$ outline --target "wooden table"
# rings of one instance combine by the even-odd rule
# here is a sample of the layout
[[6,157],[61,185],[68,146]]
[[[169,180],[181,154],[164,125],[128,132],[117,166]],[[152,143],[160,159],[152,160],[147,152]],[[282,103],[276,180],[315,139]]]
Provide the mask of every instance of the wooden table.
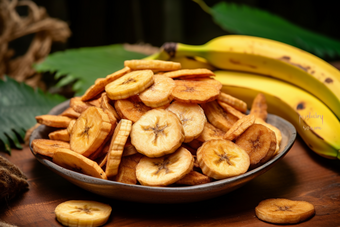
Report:
[[21,169],[29,179],[29,190],[12,200],[0,205],[0,220],[14,225],[38,227],[61,226],[55,219],[54,210],[57,205],[65,200],[78,199],[94,200],[107,203],[112,206],[113,210],[106,226],[221,226],[275,226],[261,221],[255,216],[254,209],[261,200],[279,197],[291,199],[308,201],[315,205],[316,215],[309,220],[298,225],[302,226],[324,226],[331,227],[340,226],[340,161],[326,159],[313,153],[299,137],[287,155],[270,170],[263,175],[253,180],[244,186],[233,192],[217,198],[206,201],[187,204],[145,204],[113,200],[92,194],[70,183],[46,168],[36,160],[27,146],[22,150],[12,150],[11,156],[4,153],[0,153]]

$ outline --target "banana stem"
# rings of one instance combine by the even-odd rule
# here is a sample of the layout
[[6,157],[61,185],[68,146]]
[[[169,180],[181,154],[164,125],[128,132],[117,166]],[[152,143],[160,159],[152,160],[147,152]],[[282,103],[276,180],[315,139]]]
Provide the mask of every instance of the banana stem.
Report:
[[203,9],[206,13],[211,14],[211,9],[204,1],[200,0],[192,0],[195,2]]

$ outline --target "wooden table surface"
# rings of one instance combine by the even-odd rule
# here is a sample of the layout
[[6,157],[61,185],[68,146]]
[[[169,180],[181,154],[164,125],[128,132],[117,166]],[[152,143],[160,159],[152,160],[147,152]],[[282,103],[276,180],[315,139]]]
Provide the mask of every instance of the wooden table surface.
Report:
[[261,221],[255,216],[254,209],[260,201],[269,198],[286,198],[294,200],[304,200],[314,204],[317,213],[311,219],[297,225],[299,226],[324,226],[331,227],[340,226],[340,161],[326,159],[314,153],[304,144],[302,140],[298,137],[292,148],[284,158],[275,165],[272,169],[233,192],[220,197],[205,201],[186,204],[145,204],[108,199],[88,192],[70,183],[48,169],[35,159],[27,146],[22,150],[12,150],[11,156],[4,153],[0,153],[23,171],[29,180],[29,190],[23,193],[14,199],[0,204],[0,220],[18,226],[32,226],[36,227],[61,226],[55,219],[54,210],[59,203],[73,199],[94,200],[110,204],[113,209],[106,226],[219,226],[275,226]]

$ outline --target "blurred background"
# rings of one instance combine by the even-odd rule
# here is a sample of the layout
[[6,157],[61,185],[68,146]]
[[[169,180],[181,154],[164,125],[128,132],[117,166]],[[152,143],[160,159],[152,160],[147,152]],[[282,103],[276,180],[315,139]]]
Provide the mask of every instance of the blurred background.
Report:
[[[66,43],[54,43],[52,47],[52,52],[68,48],[72,48],[98,46],[120,43],[128,43],[132,44],[147,43],[159,47],[165,42],[180,42],[190,44],[202,44],[217,36],[227,34],[227,33],[214,23],[212,17],[201,9],[198,4],[190,0],[100,0],[96,1],[84,0],[33,0],[37,5],[45,7],[50,17],[58,18],[68,23],[71,30],[72,34]],[[227,2],[234,2],[238,4],[243,4],[265,10],[282,17],[295,24],[330,37],[340,40],[340,29],[337,28],[340,21],[340,14],[338,11],[338,1],[303,0],[239,0],[225,2]],[[205,3],[210,7],[222,0],[205,0]],[[22,40],[11,45],[21,45],[24,53],[25,42]],[[26,38],[28,43],[30,38]]]

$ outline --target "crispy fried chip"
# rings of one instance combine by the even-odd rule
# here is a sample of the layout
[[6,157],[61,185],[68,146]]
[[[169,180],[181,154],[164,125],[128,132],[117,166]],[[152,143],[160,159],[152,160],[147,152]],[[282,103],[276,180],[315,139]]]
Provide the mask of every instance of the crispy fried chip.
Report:
[[228,130],[224,136],[224,139],[230,140],[234,140],[236,138],[240,135],[247,129],[252,125],[254,124],[255,120],[255,116],[251,114],[250,114],[241,118],[236,122],[232,125],[232,127]]
[[231,106],[240,111],[243,113],[245,113],[247,110],[247,104],[242,100],[236,98],[230,95],[225,93],[226,92],[221,92],[219,96],[218,95],[218,100],[221,102],[223,102],[230,105]]
[[172,94],[175,100],[177,100],[181,102],[190,103],[206,103],[215,100],[218,96],[220,92],[220,91],[217,87],[212,84],[203,82],[204,81],[184,80],[175,80],[175,87],[172,92]]
[[143,115],[148,111],[152,109],[144,104],[145,103],[140,102],[136,102],[129,99],[123,99],[115,101],[115,108],[118,114],[121,119],[126,119],[130,120],[134,123]]
[[67,142],[54,140],[48,139],[34,139],[32,142],[32,148],[34,152],[45,156],[53,157],[53,156],[55,152],[58,148],[65,148],[70,149],[70,144]]
[[199,137],[197,139],[198,141],[203,142],[204,142],[215,139],[223,139],[225,132],[222,130],[218,128],[217,128],[208,122],[207,121],[204,127],[203,131]]
[[136,153],[137,154],[122,157],[121,163],[120,163],[117,175],[116,174],[115,180],[118,182],[129,184],[136,184],[137,182],[136,171],[136,167],[140,160],[143,156],[142,154]]
[[168,77],[171,78],[179,78],[184,79],[197,78],[215,76],[215,74],[211,71],[208,69],[202,68],[198,68],[200,69],[184,69],[168,72],[164,73],[163,75]]
[[105,88],[106,85],[119,78],[125,74],[131,71],[132,70],[128,67],[124,67],[124,68],[111,74],[110,74],[104,78],[97,79],[93,85],[89,88],[81,98],[82,101],[85,101],[93,99],[95,97],[103,92],[104,92]]
[[59,115],[64,116],[72,118],[78,118],[80,115],[81,114],[75,111],[74,110],[74,109],[70,107],[68,108]]
[[144,70],[146,69],[156,71],[171,71],[181,69],[181,64],[176,62],[167,61],[157,60],[127,60],[124,62],[124,66],[131,68],[133,70]]
[[250,112],[252,115],[253,113],[255,117],[263,119],[265,122],[267,118],[267,106],[266,99],[264,95],[265,94],[260,93],[254,98]]
[[198,185],[207,183],[211,182],[211,178],[203,174],[193,170],[193,171],[190,172],[182,178],[176,182],[175,182],[176,184],[185,185]]
[[65,116],[55,115],[38,115],[40,116],[36,116],[35,118],[38,124],[39,123],[48,126],[58,128],[67,128],[69,124],[73,119]]
[[61,130],[57,130],[48,134],[48,137],[52,140],[58,140],[68,142],[70,141],[70,135],[67,129],[59,129]]

